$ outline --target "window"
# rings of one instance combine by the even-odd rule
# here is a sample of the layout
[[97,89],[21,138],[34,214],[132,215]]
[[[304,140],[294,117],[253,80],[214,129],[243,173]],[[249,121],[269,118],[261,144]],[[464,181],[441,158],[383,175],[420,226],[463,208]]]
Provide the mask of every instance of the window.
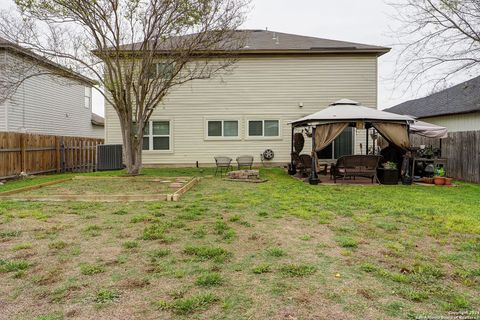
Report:
[[238,120],[209,120],[207,123],[207,137],[228,137],[233,138],[239,136],[238,124]]
[[318,153],[318,157],[325,160],[337,159],[342,156],[347,155],[352,155],[354,152],[354,147],[353,128],[348,127],[328,146],[324,149]]
[[174,69],[174,64],[172,63],[164,62],[162,63],[156,63],[152,65],[152,69],[150,70],[149,77],[150,79],[154,79],[157,77],[165,79],[169,79],[173,77]]
[[170,121],[150,121],[144,130],[143,146],[143,150],[158,151],[171,151],[171,128]]
[[253,137],[279,137],[280,135],[279,120],[250,120],[248,123],[248,136]]
[[84,101],[84,107],[88,109],[91,109],[92,103],[92,88],[90,87],[85,87],[85,91],[84,96],[85,100]]

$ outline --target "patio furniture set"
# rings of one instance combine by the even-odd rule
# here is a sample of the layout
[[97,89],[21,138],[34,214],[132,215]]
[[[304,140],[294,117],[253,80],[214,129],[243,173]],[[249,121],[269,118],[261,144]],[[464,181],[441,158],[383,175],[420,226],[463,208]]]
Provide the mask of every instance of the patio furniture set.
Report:
[[[337,179],[346,180],[344,179],[351,178],[362,177],[371,179],[372,183],[378,182],[377,173],[379,169],[382,157],[373,155],[350,155],[340,157],[337,162],[330,165],[330,178],[336,183]],[[293,151],[292,156],[293,160],[296,167],[302,176],[309,176],[312,169],[312,157],[307,154],[299,155]],[[328,164],[322,163],[317,163],[316,174],[328,175]]]
[[[219,171],[220,175],[225,174],[232,169],[232,163],[233,159],[227,156],[216,156],[214,157],[216,165],[215,175],[215,177]],[[254,158],[253,156],[248,155],[244,155],[236,158],[237,166],[239,170],[242,168],[247,168],[252,169]]]

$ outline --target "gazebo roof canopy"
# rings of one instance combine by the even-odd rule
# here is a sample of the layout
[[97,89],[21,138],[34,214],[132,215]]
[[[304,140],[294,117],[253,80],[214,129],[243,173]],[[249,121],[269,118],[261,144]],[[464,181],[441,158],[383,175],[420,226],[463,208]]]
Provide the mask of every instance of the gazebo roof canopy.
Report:
[[410,132],[412,133],[431,138],[434,138],[443,139],[448,137],[448,129],[445,127],[425,122],[419,120],[415,120],[415,123],[410,126]]
[[332,123],[339,122],[354,122],[358,121],[373,122],[384,122],[411,123],[415,122],[413,117],[391,113],[363,106],[359,103],[348,99],[342,99],[332,104],[327,108],[297,120],[290,122],[294,127],[301,126]]

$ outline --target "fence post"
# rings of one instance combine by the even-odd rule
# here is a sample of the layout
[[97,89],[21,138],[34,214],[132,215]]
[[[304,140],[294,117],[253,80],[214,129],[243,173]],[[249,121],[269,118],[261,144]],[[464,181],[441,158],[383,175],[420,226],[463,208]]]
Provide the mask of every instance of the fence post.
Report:
[[20,138],[21,160],[21,172],[25,172],[26,173],[27,168],[26,145],[26,134],[21,134]]
[[56,172],[59,173],[61,172],[61,161],[62,163],[61,154],[61,146],[60,137],[56,136],[55,139],[55,145],[56,153],[55,151],[56,163]]
[[65,148],[64,139],[65,138],[61,137],[60,144],[60,153],[61,161],[61,172],[64,173],[65,171]]

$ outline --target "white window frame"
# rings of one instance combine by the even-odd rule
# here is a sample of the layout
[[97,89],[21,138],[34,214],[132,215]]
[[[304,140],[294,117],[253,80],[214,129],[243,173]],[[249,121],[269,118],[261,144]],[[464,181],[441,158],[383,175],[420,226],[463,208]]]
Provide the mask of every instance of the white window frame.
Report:
[[175,70],[175,63],[173,62],[157,62],[153,63],[155,70],[155,74],[154,76],[152,75],[148,77],[151,79],[159,78],[167,80],[171,78],[169,77],[164,76],[167,74],[160,75],[160,67],[161,65],[165,66],[165,65],[170,67],[172,72],[172,77]]
[[[208,117],[210,118],[204,118],[204,140],[208,141],[237,140],[241,140],[241,128],[242,122],[240,118],[236,117],[218,117],[212,118]],[[238,132],[237,136],[224,136],[224,122],[227,121],[236,121],[238,124]],[[222,125],[222,136],[209,136],[208,133],[208,123],[213,121],[221,121]]]
[[[92,87],[85,86],[84,95],[84,108],[87,109],[91,110],[92,106]],[[86,101],[86,100],[88,99],[88,105]]]
[[[143,152],[150,153],[173,153],[174,148],[173,145],[173,134],[172,136],[173,128],[173,120],[169,119],[160,118],[156,118],[154,119],[150,119],[148,123],[149,129],[149,135],[144,135],[144,138],[148,136],[149,142],[149,149],[147,150],[142,150]],[[168,122],[169,124],[169,134],[167,135],[153,135],[153,123],[156,122]],[[153,138],[155,137],[168,137],[169,139],[169,149],[167,150],[154,150],[153,147]],[[142,149],[143,147],[143,140],[142,142]]]
[[[283,140],[282,133],[282,129],[283,129],[282,125],[283,123],[281,118],[275,117],[266,116],[262,116],[260,117],[250,117],[246,119],[245,124],[245,135],[247,140]],[[278,121],[278,136],[265,136],[265,121]],[[249,125],[251,121],[262,121],[262,136],[250,136],[249,127]]]

